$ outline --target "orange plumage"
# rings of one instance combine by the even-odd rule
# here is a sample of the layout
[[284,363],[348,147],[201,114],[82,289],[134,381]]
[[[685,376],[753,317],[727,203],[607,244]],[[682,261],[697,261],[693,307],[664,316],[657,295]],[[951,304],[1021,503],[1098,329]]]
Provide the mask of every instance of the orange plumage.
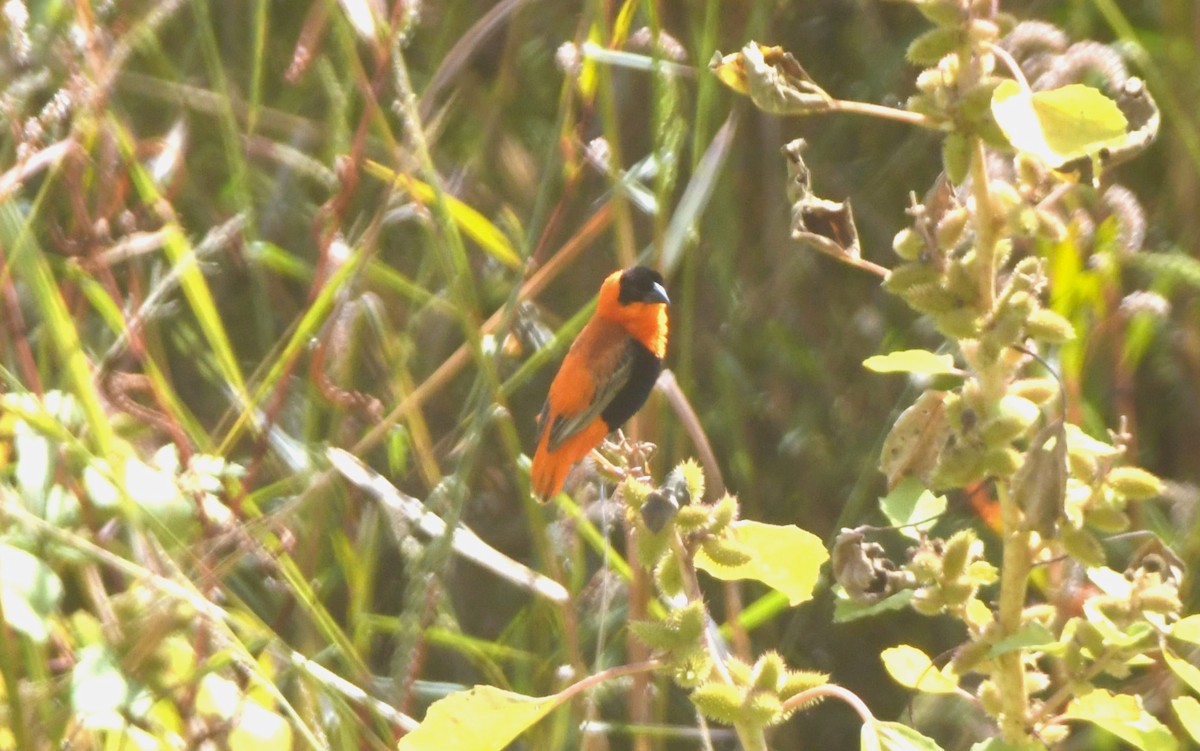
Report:
[[570,469],[638,410],[646,400],[660,372],[666,348],[668,328],[667,307],[669,303],[661,275],[648,268],[639,266],[610,274],[601,285],[596,312],[575,339],[551,385],[539,422],[539,437],[530,475],[534,496],[544,503],[560,491]]

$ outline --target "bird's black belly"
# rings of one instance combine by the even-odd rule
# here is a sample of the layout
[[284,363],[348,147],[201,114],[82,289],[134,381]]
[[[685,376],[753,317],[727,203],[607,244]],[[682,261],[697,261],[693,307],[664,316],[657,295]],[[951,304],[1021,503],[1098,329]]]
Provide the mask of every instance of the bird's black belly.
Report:
[[601,413],[601,417],[607,425],[610,432],[615,431],[637,412],[647,399],[662,369],[662,361],[638,341],[631,339],[629,345],[633,360],[630,375],[625,384]]

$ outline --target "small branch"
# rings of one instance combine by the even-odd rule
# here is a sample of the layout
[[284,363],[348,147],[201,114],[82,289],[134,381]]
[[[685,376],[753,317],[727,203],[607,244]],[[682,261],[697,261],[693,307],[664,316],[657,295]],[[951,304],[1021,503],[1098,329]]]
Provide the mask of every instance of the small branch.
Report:
[[974,139],[974,152],[971,158],[972,193],[974,198],[975,210],[976,250],[981,271],[979,281],[979,290],[983,309],[990,314],[995,303],[995,222],[991,200],[990,184],[987,172],[985,147],[981,138]]
[[833,256],[850,265],[878,276],[885,280],[891,271],[885,267],[860,257],[838,256]]
[[811,702],[827,697],[832,697],[840,700],[850,705],[862,719],[865,730],[863,741],[863,748],[879,748],[879,741],[877,732],[875,728],[875,718],[867,705],[857,695],[845,688],[834,684],[827,684],[809,689],[793,696],[784,703],[782,708],[784,712],[794,711]]
[[1022,70],[1017,62],[1008,51],[997,45],[992,43],[985,43],[987,48],[998,58],[1003,62],[1018,83],[1024,91],[1030,91],[1030,86]]
[[871,103],[849,100],[831,99],[829,103],[829,109],[822,112],[842,112],[886,119],[939,131],[946,130],[945,126],[923,114],[906,110]]
[[696,413],[687,397],[682,391],[672,371],[664,368],[655,385],[664,395],[683,425],[699,455],[707,478],[706,491],[707,501],[724,494],[725,486],[720,468],[705,431]]
[[[1021,627],[1030,571],[1029,531],[1023,529],[1022,515],[1016,500],[1004,485],[998,485],[997,492],[1000,500],[1003,535],[1002,575],[997,620],[1002,638],[1016,634]],[[998,656],[996,678],[1002,698],[1001,728],[1005,739],[1011,743],[1018,743],[1028,738],[1026,729],[1028,698],[1021,649]]]
[[667,662],[659,659],[653,659],[648,661],[613,667],[588,676],[569,686],[554,696],[565,702],[572,699],[579,694],[605,682],[632,675],[651,672],[667,666]]

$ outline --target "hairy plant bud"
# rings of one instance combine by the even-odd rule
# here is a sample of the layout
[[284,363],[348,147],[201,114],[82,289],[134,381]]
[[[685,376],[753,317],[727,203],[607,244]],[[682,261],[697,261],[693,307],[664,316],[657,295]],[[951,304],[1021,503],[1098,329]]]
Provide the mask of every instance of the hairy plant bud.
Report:
[[700,544],[704,552],[712,561],[720,565],[731,568],[746,564],[753,560],[753,553],[745,546],[731,539],[719,537],[709,537]]
[[1058,344],[1075,339],[1074,327],[1065,317],[1047,308],[1041,308],[1032,313],[1026,322],[1026,333],[1035,339],[1052,344]]
[[735,686],[714,681],[700,686],[694,690],[690,696],[691,700],[705,717],[711,720],[731,725],[745,722],[746,719],[743,712],[744,690]]
[[897,255],[906,260],[915,261],[927,250],[926,243],[919,233],[911,228],[903,228],[895,235],[892,246]]
[[950,539],[946,541],[942,559],[942,574],[947,579],[958,578],[964,574],[968,563],[972,555],[972,550],[978,538],[972,530],[962,530],[953,535]]
[[946,212],[938,223],[936,230],[936,237],[939,248],[946,251],[951,250],[957,246],[963,235],[967,222],[971,216],[965,207],[958,207]]
[[1145,500],[1161,495],[1165,487],[1161,479],[1138,467],[1127,466],[1112,469],[1105,478],[1105,482],[1115,491],[1121,495],[1131,500]]
[[702,528],[708,523],[710,516],[710,507],[703,505],[688,505],[680,508],[675,516],[675,523],[678,529],[685,532],[694,531]]
[[756,690],[774,692],[778,692],[786,671],[786,665],[777,651],[767,651],[756,661],[751,677],[751,682]]

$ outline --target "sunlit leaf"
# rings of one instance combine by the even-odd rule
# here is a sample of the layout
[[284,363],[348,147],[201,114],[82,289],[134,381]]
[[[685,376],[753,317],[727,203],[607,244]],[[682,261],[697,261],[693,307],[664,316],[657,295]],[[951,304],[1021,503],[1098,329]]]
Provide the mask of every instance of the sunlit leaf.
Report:
[[547,715],[564,700],[558,696],[542,697],[530,697],[488,686],[477,686],[469,690],[452,694],[432,704],[419,728],[401,738],[398,751],[443,751],[448,748],[457,751],[499,751]]
[[944,671],[937,668],[926,654],[919,649],[909,645],[901,645],[883,650],[880,657],[885,667],[892,678],[905,687],[928,693],[954,693],[958,688],[957,678],[948,668]]
[[1200,744],[1200,701],[1191,696],[1181,696],[1172,700],[1171,705],[1180,723],[1195,743]]
[[1200,615],[1190,615],[1180,620],[1171,627],[1170,635],[1175,638],[1194,643],[1200,644]]
[[1051,167],[1056,167],[1074,159],[1098,153],[1101,149],[1121,144],[1126,138],[1127,120],[1115,102],[1096,89],[1082,84],[1074,84],[1047,91],[1030,92],[1015,81],[1007,80],[1000,83],[993,92],[992,115],[1015,149],[1034,155]]
[[917,540],[923,531],[929,530],[937,521],[937,517],[945,511],[947,504],[946,496],[936,496],[918,479],[910,477],[903,480],[884,497],[880,499],[881,510],[893,525],[897,526],[902,534]]
[[1140,697],[1126,694],[1113,694],[1104,689],[1095,689],[1072,700],[1063,714],[1063,718],[1090,722],[1143,751],[1176,751],[1178,744],[1171,731],[1143,708]]
[[[934,741],[912,728],[897,722],[874,721],[873,725],[878,737],[882,751],[941,751],[941,747]],[[868,746],[864,744],[862,748],[866,750]]]
[[1168,649],[1162,649],[1162,655],[1170,670],[1195,693],[1200,695],[1200,669],[1188,661],[1174,654]]
[[725,580],[753,579],[762,582],[786,595],[790,605],[795,606],[809,599],[818,579],[821,567],[828,558],[828,554],[821,540],[814,535],[793,525],[780,526],[745,520],[734,523],[731,527],[735,541],[754,554],[752,560],[739,566],[724,566],[715,562],[702,550],[698,551],[695,560],[696,566],[718,579]]
[[[455,223],[462,231],[492,257],[506,266],[515,269],[521,266],[521,258],[504,233],[474,208],[452,196],[443,192],[447,210]],[[432,204],[436,199],[436,191],[425,182],[399,174],[384,165],[368,160],[365,168],[368,173],[386,181],[396,181],[400,187],[406,190],[417,200],[426,204]]]
[[60,578],[42,560],[24,550],[6,545],[0,545],[0,606],[3,610],[3,618],[7,625],[38,643],[44,643],[49,635],[49,618],[57,609],[63,594],[63,588]]
[[929,375],[962,375],[962,371],[954,366],[953,358],[950,354],[940,355],[924,350],[915,349],[898,351],[885,355],[878,355],[867,358],[864,362],[866,369],[881,373],[911,373]]

